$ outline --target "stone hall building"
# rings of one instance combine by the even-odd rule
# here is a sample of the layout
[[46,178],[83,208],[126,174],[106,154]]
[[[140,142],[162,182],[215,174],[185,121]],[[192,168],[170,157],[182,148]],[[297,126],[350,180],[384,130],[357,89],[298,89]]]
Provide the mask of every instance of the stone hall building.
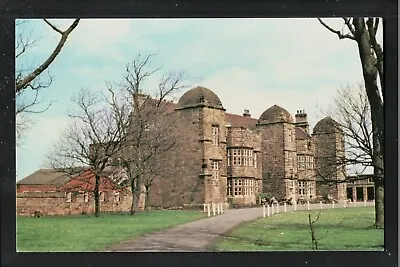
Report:
[[252,117],[247,109],[242,115],[228,113],[217,95],[207,88],[195,87],[182,95],[177,104],[171,103],[169,115],[176,116],[182,134],[173,149],[168,152],[165,176],[156,178],[149,194],[151,206],[173,207],[215,202],[244,205],[256,204],[256,195],[262,192],[271,193],[278,199],[290,199],[294,201],[300,198],[311,200],[329,195],[339,201],[346,199],[346,183],[335,183],[334,180],[345,180],[344,170],[331,164],[344,154],[344,137],[331,118],[324,118],[317,123],[311,134],[306,113],[302,110],[297,111],[294,117],[285,109],[277,105],[267,108],[258,119]]
[[[165,115],[175,120],[179,135],[174,146],[163,155],[160,175],[153,178],[153,183],[148,193],[149,197],[147,205],[155,207],[194,207],[207,203],[224,203],[226,207],[231,204],[238,205],[255,205],[258,193],[272,193],[277,200],[284,199],[295,201],[299,199],[312,200],[329,196],[338,201],[346,200],[346,184],[334,182],[346,179],[344,169],[336,166],[338,159],[344,156],[344,137],[334,121],[328,117],[318,121],[311,134],[305,110],[298,110],[294,117],[285,109],[277,105],[266,108],[259,118],[252,118],[248,109],[241,115],[228,113],[217,95],[207,88],[196,87],[184,93],[177,103],[169,102]],[[69,189],[63,184],[73,183],[74,178],[70,177],[59,184],[61,174],[50,170],[41,170],[18,182],[18,214],[28,213],[34,210],[45,211],[45,214],[66,214],[93,211],[92,198],[85,188]],[[103,209],[107,211],[116,211],[129,210],[131,195],[128,189],[118,189],[105,187],[103,191],[108,196],[102,204]],[[353,189],[356,197],[359,189]],[[72,201],[68,198],[73,194]]]

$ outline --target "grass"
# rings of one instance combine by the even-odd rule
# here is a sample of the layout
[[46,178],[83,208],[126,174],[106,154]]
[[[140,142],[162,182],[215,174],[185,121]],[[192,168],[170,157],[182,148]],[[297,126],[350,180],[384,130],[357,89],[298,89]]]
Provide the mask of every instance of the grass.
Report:
[[151,211],[149,212],[143,212],[133,216],[126,214],[102,214],[98,218],[88,215],[62,216],[43,217],[39,218],[27,217],[17,217],[17,251],[22,252],[33,251],[37,252],[60,251],[100,251],[111,245],[122,241],[131,239],[147,233],[169,228],[176,225],[206,217],[204,213],[196,211]]
[[[294,213],[278,214],[271,217],[263,218],[237,227],[225,236],[218,239],[208,247],[209,249],[219,251],[265,251],[288,250],[312,250],[311,243],[311,235],[309,230],[308,217],[309,212],[292,212]],[[384,243],[384,230],[373,228],[374,218],[374,207],[364,207],[362,208],[334,209],[322,210],[318,221],[314,224],[317,239],[320,239],[318,247],[318,250],[382,250]],[[310,211],[312,215],[312,220],[316,219],[319,211]]]

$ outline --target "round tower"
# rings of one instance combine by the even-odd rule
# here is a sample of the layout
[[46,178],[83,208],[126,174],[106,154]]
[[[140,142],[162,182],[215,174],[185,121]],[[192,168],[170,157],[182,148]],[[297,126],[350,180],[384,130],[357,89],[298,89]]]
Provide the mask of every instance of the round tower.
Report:
[[185,143],[185,147],[183,149],[188,151],[191,155],[189,158],[182,154],[182,160],[186,160],[192,157],[201,159],[201,164],[186,164],[186,168],[190,169],[191,180],[187,180],[187,191],[192,191],[201,184],[202,184],[198,190],[202,195],[202,203],[227,203],[226,147],[226,128],[225,111],[219,98],[214,92],[204,87],[198,86],[184,93],[177,104],[176,112],[180,113],[181,122],[188,126],[184,129],[185,133],[189,128],[193,128],[197,138]]
[[273,194],[278,199],[283,198],[290,199],[295,199],[295,185],[297,170],[296,143],[295,138],[295,127],[293,119],[289,112],[280,106],[274,105],[262,113],[257,124],[257,129],[260,133],[262,137],[262,162],[263,192],[268,192]]
[[335,200],[342,201],[346,199],[346,187],[345,180],[346,176],[344,163],[345,156],[344,135],[338,123],[328,116],[321,120],[314,126],[312,137],[315,148],[315,163],[317,196],[331,197]]

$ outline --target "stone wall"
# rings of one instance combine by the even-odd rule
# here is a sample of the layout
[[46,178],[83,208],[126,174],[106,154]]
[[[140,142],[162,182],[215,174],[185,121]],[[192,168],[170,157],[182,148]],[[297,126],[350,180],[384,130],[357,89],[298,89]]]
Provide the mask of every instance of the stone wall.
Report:
[[17,184],[17,193],[30,192],[51,192],[51,191],[55,192],[57,189],[58,188],[54,185],[37,185],[21,184]]
[[328,195],[332,196],[335,199],[341,201],[346,199],[346,187],[345,183],[334,183],[336,182],[345,180],[345,175],[344,166],[337,165],[336,163],[340,158],[344,157],[344,142],[343,135],[336,131],[335,132],[329,133],[313,134],[312,136],[315,147],[315,167],[316,173],[317,195],[324,197]]
[[202,117],[202,108],[187,109],[179,110],[171,114],[178,121],[179,133],[175,146],[164,155],[162,166],[164,167],[162,175],[155,178],[149,194],[149,205],[156,207],[177,207],[193,203],[204,203],[204,175],[202,175],[202,166],[203,162],[202,158],[203,150],[200,140],[203,136],[202,131],[203,127],[201,123]]
[[[35,212],[39,212],[43,215],[62,215],[81,214],[85,213],[90,214],[94,213],[94,198],[93,193],[89,194],[88,202],[84,202],[84,193],[72,192],[71,202],[67,202],[67,198],[64,192],[31,192],[27,193],[17,193],[17,215],[24,216],[34,216]],[[130,210],[132,198],[132,194],[128,191],[120,192],[120,201],[116,201],[114,197],[110,195],[105,200],[100,202],[100,208],[101,212],[127,212]],[[113,192],[108,193],[113,195]],[[143,203],[140,207],[143,208]]]
[[[231,195],[228,195],[228,201],[233,204],[243,206],[256,204],[256,196],[262,189],[262,168],[260,152],[261,150],[261,135],[257,132],[247,129],[239,127],[229,127],[227,134],[227,149],[229,150],[230,158],[230,165],[227,170],[227,175],[230,180],[231,186]],[[254,184],[251,185],[252,191],[245,191],[244,186],[237,186],[242,188],[242,193],[248,193],[243,195],[235,195],[235,187],[234,179],[244,179],[251,180],[257,184],[256,188]],[[234,157],[238,158],[240,156],[232,154],[235,149],[252,153],[251,159],[253,164],[246,163],[245,165],[243,162],[244,157],[240,155],[241,160],[241,164],[234,164]],[[247,154],[246,159],[250,158]]]
[[[314,158],[315,147],[313,143],[311,138],[307,139],[296,139],[296,149],[298,160],[297,158],[298,165],[298,169],[297,173],[298,181],[305,181],[307,185],[306,194],[302,197],[306,200],[311,200],[317,198],[316,185],[316,181],[315,183],[316,176]],[[297,199],[301,198],[297,189]],[[312,162],[308,163],[307,161],[307,157]],[[304,161],[299,163],[299,159]]]
[[[227,135],[227,149],[236,148],[247,148],[253,151],[253,160],[256,159],[257,163],[256,168],[253,161],[253,166],[246,166],[231,165],[227,171],[227,175],[231,177],[249,177],[257,179],[262,179],[262,164],[260,152],[261,150],[261,136],[259,133],[252,131],[248,129],[240,128],[233,128],[229,127]],[[258,155],[254,156],[255,152]]]
[[[203,163],[205,164],[205,168],[203,168],[203,172],[205,174],[205,197],[204,199],[205,203],[227,203],[227,198],[226,194],[227,190],[227,172],[226,149],[227,142],[226,137],[226,129],[225,110],[221,109],[207,108],[203,108],[202,128],[203,138],[201,141],[203,148]],[[212,127],[218,127],[218,144],[213,144],[212,135],[213,137]],[[215,181],[213,177],[213,168],[212,164],[214,160],[218,162],[218,177]]]
[[290,186],[295,179],[297,171],[297,164],[296,149],[294,125],[289,123],[273,123],[271,124],[261,124],[257,125],[257,129],[262,136],[262,165],[263,187],[263,192],[268,192],[273,194],[277,199],[293,197],[294,189]]

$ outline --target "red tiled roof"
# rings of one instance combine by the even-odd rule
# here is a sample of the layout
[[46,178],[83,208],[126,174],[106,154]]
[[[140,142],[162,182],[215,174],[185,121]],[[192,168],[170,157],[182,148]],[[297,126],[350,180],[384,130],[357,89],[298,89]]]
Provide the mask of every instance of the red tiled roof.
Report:
[[232,127],[238,127],[251,128],[255,127],[258,120],[250,117],[248,116],[243,116],[235,114],[227,113],[226,114],[226,122],[230,124],[231,124]]
[[[88,191],[88,190],[92,191],[94,190],[95,182],[95,174],[90,170],[87,171],[73,178],[65,184],[61,186],[62,191],[63,190],[78,191],[84,190],[82,191]],[[105,176],[101,176],[103,177],[100,177],[100,185],[99,190],[103,191],[112,190],[116,188],[116,184],[112,180]]]
[[312,137],[307,133],[302,129],[303,128],[298,127],[295,128],[295,133],[296,139],[309,139]]

